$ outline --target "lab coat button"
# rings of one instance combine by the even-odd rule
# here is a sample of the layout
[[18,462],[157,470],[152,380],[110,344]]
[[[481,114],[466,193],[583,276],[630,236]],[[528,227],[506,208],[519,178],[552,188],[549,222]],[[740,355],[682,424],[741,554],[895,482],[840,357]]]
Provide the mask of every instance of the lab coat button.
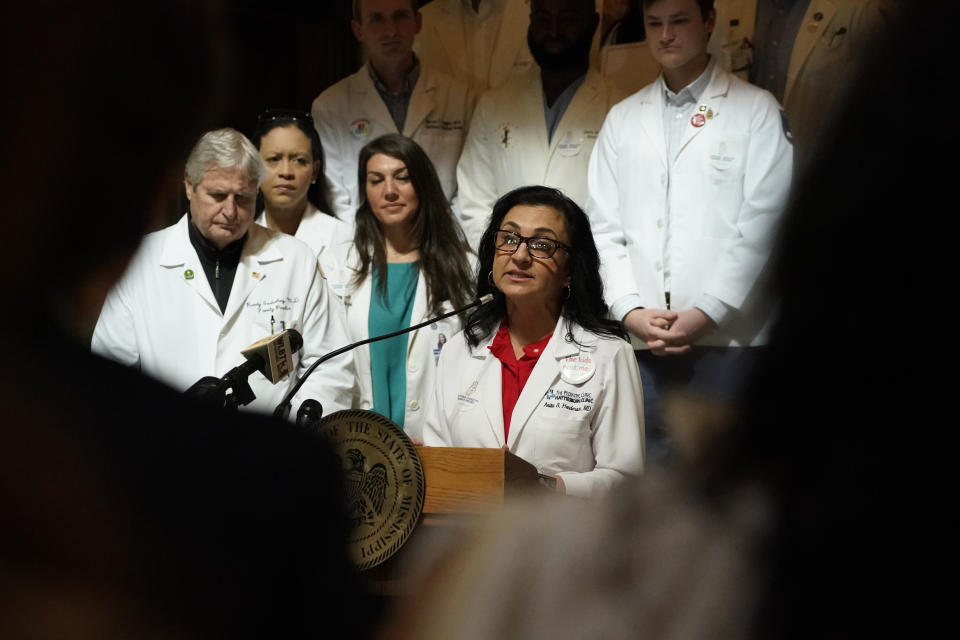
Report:
[[409,373],[415,373],[418,371],[418,367],[416,363],[411,363],[408,368]]
[[664,223],[663,219],[658,219],[656,224],[658,229],[662,229],[664,225]]
[[414,411],[418,411],[420,407],[420,403],[416,400],[413,400],[408,403],[409,408]]

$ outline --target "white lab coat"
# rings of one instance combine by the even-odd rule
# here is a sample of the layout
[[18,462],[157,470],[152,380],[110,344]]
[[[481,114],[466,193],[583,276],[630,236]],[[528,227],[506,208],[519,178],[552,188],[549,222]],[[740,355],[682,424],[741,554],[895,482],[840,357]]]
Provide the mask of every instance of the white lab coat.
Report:
[[[304,347],[295,357],[294,374],[273,386],[261,373],[253,373],[248,380],[257,399],[248,407],[270,413],[314,359],[347,343],[342,309],[332,302],[325,282],[318,272],[316,256],[307,245],[286,235],[251,224],[225,312],[221,313],[196,252],[188,238],[189,213],[173,226],[147,235],[123,277],[107,296],[92,338],[93,352],[143,371],[178,390],[185,390],[203,376],[221,376],[244,361],[241,350],[254,342],[271,334],[271,317],[275,332],[282,327],[297,329],[303,335]],[[331,359],[312,374],[293,401],[291,418],[305,398],[317,398],[327,413],[350,407],[355,380],[352,354]]]
[[420,75],[411,95],[403,131],[399,132],[365,65],[357,72],[329,87],[313,101],[312,114],[325,154],[325,175],[331,190],[336,217],[352,225],[359,204],[358,183],[358,155],[363,146],[378,137],[390,133],[401,133],[419,144],[433,163],[448,201],[454,202],[457,191],[456,168],[472,113],[474,99],[466,85],[426,66],[421,66]]
[[493,206],[498,198],[516,187],[538,184],[559,188],[583,208],[587,203],[587,169],[591,151],[608,110],[626,95],[591,68],[558,123],[552,138],[548,143],[540,69],[535,67],[513,79],[501,88],[489,91],[478,102],[457,171],[460,199],[460,220],[471,246],[476,248],[485,229]]
[[[574,324],[570,331],[575,341],[566,341],[567,321],[562,318],[525,384],[512,414],[508,440],[504,441],[501,375],[502,363],[489,350],[495,331],[470,352],[462,332],[456,335],[443,350],[438,368],[436,397],[428,415],[423,437],[427,446],[500,448],[506,445],[510,451],[537,467],[540,473],[562,476],[568,495],[591,496],[602,494],[626,476],[642,473],[644,457],[643,406],[640,378],[632,348],[624,340],[597,336]],[[578,362],[582,366],[593,367],[593,376],[579,384],[565,380],[564,369]]]
[[[308,201],[307,206],[296,232],[293,237],[305,243],[315,251],[322,270],[322,275],[335,271],[337,267],[338,256],[342,257],[353,242],[353,231],[352,226],[334,217],[319,211],[313,204]],[[265,227],[265,212],[257,217],[257,223]]]
[[613,107],[604,124],[590,160],[588,213],[603,265],[606,297],[609,305],[630,294],[639,294],[642,307],[666,308],[663,271],[668,200],[671,219],[671,309],[681,310],[693,307],[702,293],[709,294],[733,309],[722,326],[697,343],[716,346],[745,346],[763,344],[765,328],[771,319],[771,305],[762,282],[780,215],[785,205],[791,181],[792,145],[785,135],[780,108],[772,96],[715,66],[709,85],[700,98],[706,123],[700,127],[689,126],[668,172],[663,126],[664,83],[662,78]]
[[[441,350],[440,333],[448,340],[460,330],[461,324],[457,315],[407,334],[406,379],[406,403],[404,419],[404,432],[413,437],[422,437],[425,412],[434,392],[437,359]],[[359,258],[353,246],[339,262],[346,266],[327,275],[332,289],[345,306],[350,343],[369,338],[369,314],[372,291],[372,277],[370,273],[358,287],[353,284],[353,278],[358,268]],[[373,397],[370,350],[367,344],[354,349],[354,355],[359,386],[353,404],[355,408],[372,409]],[[410,321],[410,327],[429,319],[427,304],[427,287],[424,274],[420,271]],[[449,302],[443,302],[441,313],[454,309]]]
[[464,34],[465,8],[461,0],[434,0],[420,9],[423,27],[415,42],[414,49],[424,63],[464,82],[471,86],[476,98],[488,89],[500,86],[514,74],[524,72],[535,65],[527,44],[527,34],[530,10],[529,0],[505,0],[500,26],[491,55],[489,73],[479,77],[471,77],[467,64],[466,39]]
[[[845,89],[854,79],[867,46],[881,31],[891,0],[811,0],[793,44],[782,104],[790,118],[790,126],[797,140],[804,146],[815,138],[832,108],[839,103]],[[747,81],[752,59],[752,48],[745,44],[754,40],[757,0],[718,0],[716,4],[717,16],[716,27],[710,40],[710,51],[722,67]]]

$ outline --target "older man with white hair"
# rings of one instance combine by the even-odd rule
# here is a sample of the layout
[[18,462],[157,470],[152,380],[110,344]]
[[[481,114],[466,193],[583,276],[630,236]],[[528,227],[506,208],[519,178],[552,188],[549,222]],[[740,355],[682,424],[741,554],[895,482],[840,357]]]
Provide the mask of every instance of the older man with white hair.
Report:
[[[240,350],[283,329],[296,329],[303,335],[303,349],[295,358],[292,374],[275,385],[259,373],[253,373],[248,380],[256,399],[248,406],[265,411],[273,410],[301,373],[320,356],[347,343],[342,307],[332,302],[312,249],[295,238],[252,224],[258,187],[266,174],[258,150],[239,131],[227,128],[205,133],[192,150],[185,167],[184,183],[190,211],[174,225],[147,235],[122,279],[107,296],[93,335],[92,350],[99,354],[136,368],[182,391],[204,376],[222,376],[244,360]],[[346,353],[325,363],[309,378],[292,403],[295,408],[305,398],[319,399],[326,413],[350,407],[354,376],[352,356]]]

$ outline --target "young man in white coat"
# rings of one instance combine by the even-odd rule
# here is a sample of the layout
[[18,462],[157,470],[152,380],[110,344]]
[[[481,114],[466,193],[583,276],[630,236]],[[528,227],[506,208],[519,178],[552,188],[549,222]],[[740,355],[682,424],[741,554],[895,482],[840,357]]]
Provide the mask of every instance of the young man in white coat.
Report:
[[519,186],[539,184],[560,189],[581,207],[585,207],[587,196],[587,166],[598,132],[609,109],[626,95],[589,66],[590,48],[600,19],[592,0],[533,0],[530,7],[529,47],[538,65],[483,95],[477,105],[458,168],[461,222],[472,247],[476,248],[494,204],[499,197]]
[[420,61],[413,53],[414,40],[421,27],[421,19],[415,0],[354,0],[352,30],[367,52],[369,60],[360,70],[326,89],[312,103],[312,116],[321,139],[326,160],[324,172],[330,187],[334,210],[338,218],[352,224],[358,206],[357,161],[359,151],[367,143],[385,134],[399,133],[417,142],[427,153],[436,169],[448,201],[454,203],[457,193],[456,168],[472,113],[474,98],[466,85]]
[[862,64],[871,44],[881,33],[889,15],[894,11],[892,0],[717,0],[717,26],[710,41],[710,51],[723,68],[769,91],[780,101],[789,117],[797,148],[798,160],[805,155],[833,108],[838,105]]
[[[256,398],[248,407],[270,413],[302,374],[317,358],[347,343],[342,306],[332,301],[313,250],[299,240],[252,223],[258,187],[266,172],[255,146],[235,129],[220,129],[203,134],[188,158],[183,179],[191,210],[174,225],[147,235],[125,274],[108,295],[92,336],[93,352],[138,369],[178,390],[186,390],[204,376],[222,376],[245,360],[240,350],[283,329],[297,329],[303,336],[303,349],[294,356],[293,372],[275,385],[257,371],[247,379]],[[346,353],[325,363],[314,372],[293,400],[294,412],[304,398],[319,399],[325,414],[350,407],[355,378],[352,356]]]
[[658,80],[612,108],[604,124],[590,161],[588,212],[604,263],[607,297],[613,315],[622,321],[633,336],[643,380],[648,452],[652,461],[665,460],[670,451],[659,401],[665,389],[679,388],[699,397],[723,403],[732,398],[757,346],[764,344],[772,309],[763,278],[775,231],[790,188],[793,151],[786,119],[775,99],[767,92],[746,83],[723,70],[706,52],[715,17],[712,0],[644,0],[645,24],[650,49],[663,70]]

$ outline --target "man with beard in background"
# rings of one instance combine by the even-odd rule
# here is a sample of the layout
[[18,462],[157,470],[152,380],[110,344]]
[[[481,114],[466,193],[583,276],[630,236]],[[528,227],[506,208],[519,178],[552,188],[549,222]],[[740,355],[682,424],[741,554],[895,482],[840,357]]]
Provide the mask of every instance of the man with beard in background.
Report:
[[541,184],[561,189],[580,206],[585,206],[587,195],[587,166],[592,149],[607,110],[626,95],[590,67],[590,48],[600,18],[592,0],[532,0],[527,43],[539,67],[519,75],[501,87],[485,93],[478,103],[457,171],[461,208],[461,223],[472,246],[476,248],[494,202],[503,194],[517,187],[530,184]]

